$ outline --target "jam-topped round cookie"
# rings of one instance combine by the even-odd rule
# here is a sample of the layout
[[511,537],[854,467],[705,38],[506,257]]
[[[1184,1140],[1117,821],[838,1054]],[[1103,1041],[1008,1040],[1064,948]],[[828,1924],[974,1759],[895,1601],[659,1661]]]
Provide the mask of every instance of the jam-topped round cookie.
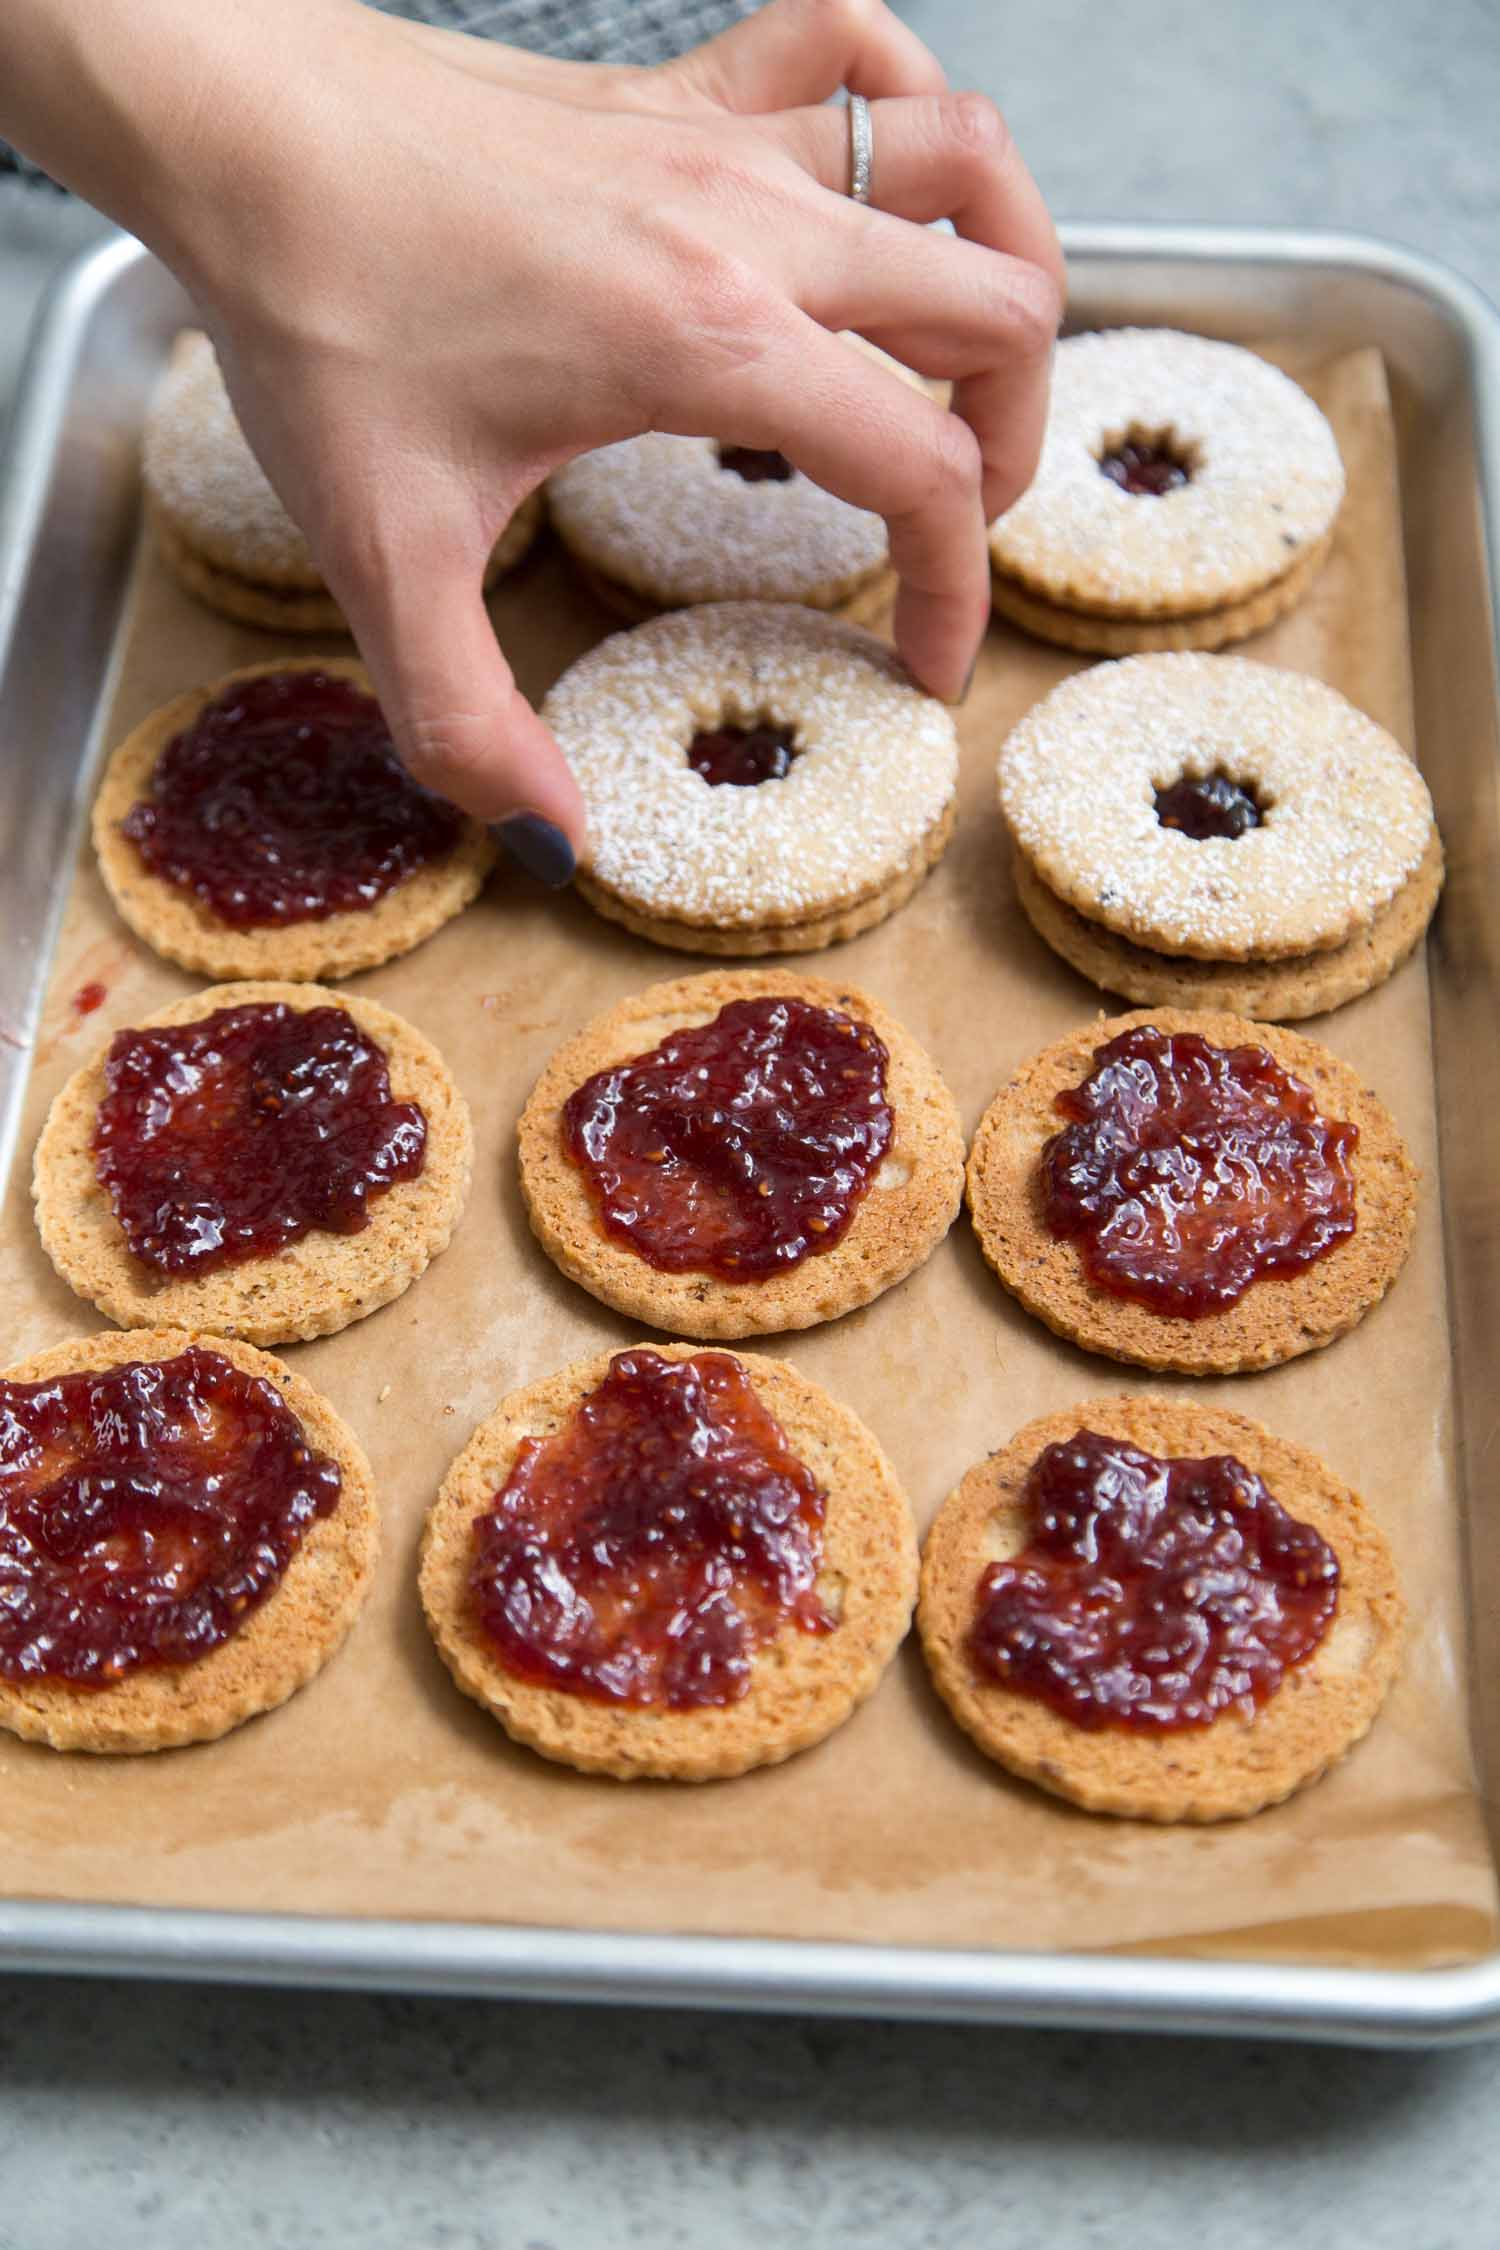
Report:
[[416,947],[474,899],[496,857],[487,830],[417,785],[400,762],[363,667],[349,660],[286,660],[245,668],[177,698],[148,717],[117,747],[106,768],[93,811],[93,837],[103,879],[121,916],[154,950],[188,968],[218,977],[325,978],[368,968]]
[[1169,649],[1215,649],[1262,630],[1298,602],[1327,553],[1346,482],[1336,440],[1320,410],[1288,376],[1241,347],[1167,330],[1122,329],[1067,337],[1054,355],[1048,423],[1036,476],[1025,494],[990,529],[994,607],[1025,630],[1068,647],[1110,655]]
[[983,1752],[1013,1772],[1091,1811],[1166,1823],[1249,1816],[1317,1780],[1369,1730],[1399,1665],[1406,1612],[1388,1546],[1360,1500],[1312,1455],[1235,1412],[1149,1397],[1092,1399],[1034,1422],[967,1474],[937,1515],[924,1547],[918,1622],[925,1657],[941,1698]]
[[1017,851],[1020,902],[1044,938],[1085,974],[1141,1000],[1223,1007],[1279,1020],[1343,1003],[1386,977],[1420,939],[1441,888],[1442,860],[1429,793],[1417,767],[1393,738],[1321,681],[1234,657],[1167,654],[1101,666],[1063,682],[1028,713],[1002,746],[997,770],[1001,808]]
[[1405,1262],[1415,1223],[1417,1171],[1388,1112],[1345,1063],[1301,1034],[1227,1015],[1154,1009],[1094,1023],[1064,1037],[1028,1063],[990,1105],[975,1136],[966,1176],[970,1210],[985,1259],[1029,1311],[1082,1348],[1153,1368],[1190,1374],[1233,1373],[1272,1365],[1334,1341],[1375,1306]]
[[906,1630],[916,1588],[916,1546],[909,1508],[878,1445],[855,1417],[785,1363],[672,1343],[595,1356],[508,1398],[479,1429],[448,1472],[424,1530],[419,1584],[429,1626],[455,1681],[520,1741],[559,1761],[619,1778],[716,1779],[780,1760],[825,1738],[869,1695]]
[[910,896],[944,850],[953,826],[958,740],[950,711],[914,686],[889,651],[867,633],[793,605],[723,603],[666,615],[593,648],[561,677],[542,706],[583,792],[590,837],[577,885],[595,909],[640,935],[685,951],[745,955],[813,950],[881,922]]
[[[288,516],[239,427],[210,339],[200,331],[185,331],[177,337],[164,377],[149,406],[143,436],[143,477],[156,546],[184,589],[222,615],[276,632],[324,633],[348,630],[343,614],[323,581],[304,536]],[[523,501],[497,543],[485,574],[487,585],[521,560],[541,523],[542,501],[539,492]]]
[[562,1271],[612,1307],[684,1335],[732,1337],[814,1325],[868,1302],[918,1266],[947,1232],[962,1196],[963,1140],[953,1100],[933,1064],[906,1031],[866,993],[831,982],[760,970],[712,973],[655,985],[604,1013],[555,1054],[530,1096],[519,1125],[521,1187],[536,1236]]
[[[860,623],[875,623],[895,588],[884,521],[821,488],[777,451],[732,446],[709,438],[655,432],[626,440],[581,456],[554,472],[545,489],[552,522],[579,571],[605,605],[636,623],[665,610],[721,601],[795,602]],[[923,387],[910,371],[853,337],[849,345],[876,359],[893,377]]]
[[356,1439],[320,1395],[276,1360],[237,1341],[174,1329],[101,1334],[38,1354],[0,1376],[0,1726],[58,1749],[138,1753],[216,1738],[303,1687],[339,1647],[367,1593],[379,1543],[371,1472]]
[[33,1189],[42,1244],[68,1285],[123,1325],[165,1322],[235,1334],[262,1345],[334,1332],[400,1295],[446,1246],[468,1193],[472,1138],[467,1108],[436,1050],[402,1018],[374,1003],[303,985],[244,983],[209,989],[125,1029],[57,1095],[36,1148]]

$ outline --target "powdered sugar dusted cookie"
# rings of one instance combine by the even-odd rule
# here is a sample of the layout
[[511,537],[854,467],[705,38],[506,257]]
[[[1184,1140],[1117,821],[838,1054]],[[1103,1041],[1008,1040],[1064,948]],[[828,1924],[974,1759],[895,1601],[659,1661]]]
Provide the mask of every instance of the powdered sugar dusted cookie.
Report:
[[904,901],[942,850],[951,824],[959,758],[951,713],[912,684],[889,651],[865,632],[793,605],[724,604],[670,614],[600,644],[565,673],[542,706],[583,791],[590,838],[579,886],[599,910],[669,945],[744,952],[801,950],[869,926]]
[[1270,1366],[1326,1345],[1362,1320],[1394,1281],[1411,1249],[1418,1173],[1389,1112],[1346,1063],[1300,1033],[1227,1015],[1156,1009],[1091,1023],[1055,1042],[1023,1067],[984,1113],[969,1156],[966,1193],[984,1258],[1026,1309],[1068,1340],[1114,1359],[1186,1374],[1229,1374]]
[[[861,622],[871,622],[892,591],[885,524],[879,517],[835,497],[799,471],[780,453],[722,444],[710,438],[650,433],[582,455],[554,473],[545,489],[553,525],[591,586],[608,605],[637,620],[670,608],[720,601],[798,601]],[[849,345],[876,359],[891,375],[921,388],[920,378],[855,337]]]
[[141,721],[110,756],[93,810],[93,837],[102,877],[122,918],[153,949],[189,969],[215,977],[328,978],[374,966],[419,944],[474,900],[497,852],[486,828],[417,786],[399,762],[363,667],[347,659],[284,659],[239,670],[176,698]]
[[[145,421],[142,470],[157,540],[164,558],[187,590],[223,615],[272,630],[320,633],[347,630],[342,611],[326,588],[301,531],[288,516],[239,427],[210,338],[195,330],[181,333]],[[492,554],[487,583],[520,560],[534,537],[543,513],[540,493],[523,501]]]
[[780,1761],[823,1740],[871,1693],[908,1627],[916,1584],[916,1540],[908,1506],[884,1454],[860,1420],[786,1363],[668,1343],[593,1357],[511,1396],[480,1427],[446,1476],[424,1531],[419,1585],[428,1624],[455,1682],[518,1739],[555,1761],[614,1777],[706,1781]]
[[1318,408],[1286,375],[1240,347],[1168,330],[1122,329],[1067,338],[1055,353],[1048,424],[1039,470],[1026,494],[990,529],[996,607],[1032,632],[1074,647],[1119,655],[1138,648],[1215,648],[1262,629],[1299,597],[1326,550],[1344,491],[1344,473],[1333,434]]
[[964,1478],[935,1519],[924,1549],[918,1620],[924,1654],[940,1696],[981,1750],[1014,1773],[1093,1812],[1161,1822],[1206,1822],[1251,1815],[1317,1780],[1368,1732],[1399,1666],[1406,1613],[1389,1547],[1360,1499],[1309,1452],[1231,1410],[1151,1397],[1093,1399],[1033,1422]]
[[616,1309],[683,1335],[733,1337],[815,1325],[867,1303],[921,1264],[946,1233],[961,1201],[964,1149],[955,1104],[933,1063],[900,1024],[866,994],[829,982],[760,970],[716,973],[655,985],[604,1013],[556,1053],[530,1097],[519,1125],[521,1184],[534,1231],[561,1271]]
[[1431,800],[1417,767],[1390,735],[1319,680],[1234,658],[1169,653],[1096,667],[1064,681],[1028,713],[1002,746],[998,770],[1001,808],[1020,850],[1041,883],[1086,920],[1164,955],[1216,961],[1275,960],[1339,948],[1372,923],[1416,877],[1436,842]]
[[435,1048],[403,1018],[367,999],[341,996],[313,985],[246,982],[216,987],[172,1004],[116,1036],[55,1098],[37,1145],[32,1189],[43,1247],[68,1285],[121,1325],[172,1323],[272,1344],[333,1333],[398,1297],[447,1245],[466,1199],[473,1158],[468,1108]]
[[343,1643],[369,1588],[380,1537],[373,1482],[363,1450],[327,1400],[273,1357],[214,1334],[151,1329],[95,1335],[37,1354],[0,1377],[8,1438],[0,1468],[0,1540],[6,1552],[6,1602],[0,1616],[0,1727],[60,1750],[134,1754],[215,1739],[302,1689]]

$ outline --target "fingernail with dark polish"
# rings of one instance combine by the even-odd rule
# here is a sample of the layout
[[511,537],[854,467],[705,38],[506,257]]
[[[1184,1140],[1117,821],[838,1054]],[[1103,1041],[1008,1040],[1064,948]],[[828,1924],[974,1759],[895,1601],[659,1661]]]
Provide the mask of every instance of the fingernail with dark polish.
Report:
[[549,888],[563,888],[572,880],[576,865],[575,852],[561,828],[536,813],[524,811],[494,825],[492,832],[504,850],[527,872]]

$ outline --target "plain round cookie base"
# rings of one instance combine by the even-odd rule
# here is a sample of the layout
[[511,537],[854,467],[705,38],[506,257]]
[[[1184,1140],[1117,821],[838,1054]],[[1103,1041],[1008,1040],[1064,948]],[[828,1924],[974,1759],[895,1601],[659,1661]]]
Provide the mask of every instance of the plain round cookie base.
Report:
[[[975,1135],[967,1171],[967,1199],[982,1253],[1004,1286],[1047,1327],[1084,1350],[1160,1372],[1228,1375],[1268,1367],[1323,1347],[1356,1325],[1384,1295],[1405,1262],[1415,1225],[1417,1172],[1392,1118],[1346,1063],[1298,1033],[1231,1015],[1157,1008],[1097,1021],[1060,1039],[1031,1059],[990,1104]],[[1043,1144],[1067,1122],[1053,1107],[1057,1094],[1089,1076],[1095,1050],[1130,1028],[1150,1023],[1169,1035],[1196,1031],[1221,1048],[1246,1044],[1264,1049],[1307,1086],[1322,1114],[1355,1122],[1360,1135],[1354,1156],[1356,1231],[1300,1272],[1260,1276],[1233,1305],[1196,1319],[1167,1315],[1092,1285],[1075,1241],[1050,1234],[1041,1211],[1039,1160]]]
[[[319,578],[309,584],[290,574],[282,583],[243,574],[206,554],[155,500],[148,503],[148,518],[161,557],[181,586],[199,602],[229,619],[267,630],[307,635],[351,632],[343,610]],[[544,509],[540,492],[523,499],[492,552],[482,581],[487,591],[523,558],[540,528]]]
[[124,819],[148,790],[151,775],[169,742],[233,684],[260,676],[299,671],[321,672],[350,681],[365,694],[374,694],[368,674],[357,660],[296,658],[239,668],[160,707],[139,724],[111,754],[97,793],[92,816],[92,837],[102,879],[121,918],[153,951],[192,971],[219,980],[249,978],[320,981],[377,966],[415,948],[467,907],[479,893],[499,853],[483,823],[466,819],[459,841],[447,857],[418,868],[372,905],[314,920],[243,930],[223,921],[188,891],[153,874],[122,830]]
[[1164,605],[1161,613],[1140,617],[1125,611],[1107,616],[1072,608],[1050,599],[991,565],[992,602],[995,612],[1034,637],[1078,652],[1117,657],[1135,654],[1217,650],[1266,630],[1301,601],[1326,559],[1333,537],[1329,532],[1298,558],[1284,575],[1252,595],[1213,609],[1174,615]]
[[318,1392],[279,1362],[239,1342],[200,1332],[149,1329],[97,1335],[55,1347],[4,1371],[11,1382],[36,1382],[136,1361],[166,1360],[194,1344],[219,1353],[242,1371],[275,1384],[316,1450],[338,1461],[343,1480],[338,1507],[311,1525],[277,1584],[228,1640],[187,1666],[144,1666],[107,1688],[85,1688],[54,1680],[19,1682],[0,1676],[0,1725],[25,1740],[58,1750],[135,1755],[218,1739],[252,1717],[279,1706],[309,1682],[343,1644],[368,1591],[379,1546],[379,1518],[370,1466],[355,1436]]
[[[841,1317],[876,1298],[916,1269],[947,1234],[962,1200],[964,1144],[956,1106],[936,1067],[903,1027],[867,995],[827,982],[762,971],[713,973],[652,986],[597,1018],[553,1055],[526,1104],[518,1129],[521,1186],[532,1228],[546,1253],[566,1276],[608,1306],[678,1335],[724,1339],[802,1329]],[[874,1030],[891,1057],[886,1091],[895,1123],[891,1147],[842,1239],[832,1249],[758,1281],[728,1282],[703,1272],[665,1273],[604,1232],[582,1176],[561,1145],[561,1113],[570,1094],[591,1075],[643,1053],[681,1029],[711,1021],[730,1001],[761,996],[787,996],[848,1013]]]
[[155,1012],[132,1030],[193,1023],[223,1007],[279,1001],[300,1012],[327,1005],[343,1010],[381,1047],[387,1057],[393,1101],[419,1101],[428,1125],[423,1171],[369,1202],[369,1224],[354,1235],[312,1230],[273,1256],[243,1261],[203,1275],[159,1278],[131,1254],[94,1166],[92,1141],[104,1083],[104,1049],[74,1075],[55,1097],[37,1144],[32,1192],[42,1245],[65,1283],[122,1327],[167,1325],[236,1336],[258,1346],[333,1334],[403,1294],[448,1244],[466,1202],[472,1167],[472,1133],[467,1107],[436,1049],[404,1019],[373,1002],[305,984],[248,982],[210,988]]
[[[1358,1497],[1313,1455],[1232,1410],[1147,1397],[1093,1399],[1028,1424],[1000,1451],[969,1471],[937,1515],[924,1549],[917,1628],[939,1697],[980,1750],[1010,1771],[1090,1812],[1161,1823],[1206,1823],[1251,1816],[1317,1781],[1369,1731],[1399,1665],[1406,1612],[1389,1549]],[[1325,1638],[1249,1719],[1227,1710],[1206,1727],[1152,1734],[1120,1727],[1082,1729],[1041,1701],[977,1673],[967,1652],[980,1578],[990,1562],[1018,1552],[1030,1538],[1031,1518],[1021,1499],[1029,1470],[1046,1445],[1071,1439],[1081,1428],[1120,1439],[1160,1457],[1201,1458],[1230,1453],[1258,1475],[1290,1515],[1313,1526],[1335,1550],[1342,1570],[1338,1608]]]
[[576,873],[573,885],[596,912],[638,936],[673,950],[726,957],[750,957],[813,952],[852,938],[882,923],[909,901],[946,850],[956,823],[956,800],[952,800],[897,876],[864,897],[806,920],[744,926],[700,925],[652,915],[623,900],[584,869]]
[[1091,922],[1050,890],[1019,849],[1012,856],[1017,899],[1039,937],[1088,981],[1137,1003],[1223,1011],[1267,1021],[1302,1020],[1337,1008],[1382,984],[1420,945],[1440,896],[1445,873],[1441,845],[1435,833],[1416,872],[1363,932],[1333,950],[1266,961],[1210,961],[1155,952]]
[[[664,603],[600,570],[563,540],[570,564],[587,589],[601,605],[631,624],[644,623],[674,607],[703,606],[695,603]],[[851,623],[871,628],[886,617],[898,583],[894,571],[884,567],[829,601],[808,593],[784,597]]]
[[[748,1693],[735,1703],[681,1710],[634,1706],[531,1684],[508,1672],[473,1620],[468,1589],[472,1525],[505,1484],[523,1439],[553,1435],[603,1378],[614,1353],[602,1353],[509,1397],[478,1429],[449,1470],[423,1530],[419,1581],[424,1613],[440,1654],[459,1688],[491,1713],[512,1737],[553,1761],[619,1780],[712,1781],[778,1763],[826,1738],[871,1694],[908,1629],[916,1589],[916,1539],[908,1504],[880,1447],[857,1418],[784,1362],[737,1355],[763,1405],[827,1494],[819,1594],[841,1617],[834,1632],[814,1635],[791,1623],[755,1653]],[[702,1346],[654,1343],[638,1346],[670,1359],[692,1357]]]

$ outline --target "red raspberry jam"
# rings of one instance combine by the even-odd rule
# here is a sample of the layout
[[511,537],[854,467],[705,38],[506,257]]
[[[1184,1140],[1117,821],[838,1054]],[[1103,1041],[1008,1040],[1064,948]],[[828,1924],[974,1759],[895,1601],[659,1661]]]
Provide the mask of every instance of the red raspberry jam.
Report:
[[796,472],[790,461],[779,451],[721,445],[718,449],[719,467],[749,483],[790,481]]
[[1155,793],[1154,804],[1159,824],[1197,841],[1212,838],[1235,840],[1262,823],[1262,810],[1254,795],[1223,775],[1218,773],[1199,778],[1185,778]]
[[463,826],[460,813],[416,784],[401,765],[377,702],[344,679],[313,671],[260,675],[228,690],[167,744],[151,775],[148,795],[133,806],[122,826],[151,873],[192,895],[222,921],[237,928],[287,925],[371,906],[419,868],[453,851]]
[[1168,1034],[1142,1025],[1095,1049],[1092,1075],[1058,1095],[1055,1107],[1073,1121],[1045,1144],[1040,1161],[1045,1221],[1053,1235],[1076,1240],[1089,1278],[1096,1286],[1169,1315],[1196,1319],[1234,1304],[1260,1275],[1300,1271],[1355,1231],[1356,1213],[1351,1159],[1359,1128],[1321,1116],[1308,1089],[1259,1047],[1217,1048],[1195,1033]]
[[1162,496],[1190,482],[1191,466],[1160,443],[1126,441],[1100,457],[1100,471],[1124,491],[1135,496]]
[[687,748],[688,764],[711,785],[751,786],[787,776],[796,754],[794,731],[789,727],[761,725],[751,729],[729,726],[697,733]]
[[1163,1460],[1115,1439],[1081,1429],[1071,1441],[1047,1446],[1030,1472],[1024,1494],[1035,1530],[1022,1554],[990,1565],[980,1581],[970,1651],[977,1669],[1012,1689],[1037,1698],[1077,1725],[1159,1732],[1205,1726],[1231,1705],[1249,1716],[1322,1641],[1337,1608],[1340,1575],[1337,1557],[1315,1530],[1289,1516],[1254,1473],[1233,1457]]
[[370,1200],[422,1172],[427,1124],[418,1104],[392,1102],[386,1056],[344,1010],[327,1005],[300,1012],[280,1003],[251,1003],[217,1011],[192,1024],[120,1032],[109,1047],[94,1139],[95,1166],[132,1255],[163,1275],[199,1274],[280,1251],[312,1230],[350,1234],[368,1225]]
[[95,1012],[103,1003],[107,996],[107,987],[99,980],[91,980],[78,988],[72,995],[71,1004],[73,1010],[78,1016],[83,1017]]
[[164,1363],[138,1363],[36,1383],[0,1382],[0,1675],[14,1681],[49,1679],[102,1688],[143,1667],[186,1664],[226,1641],[277,1585],[312,1522],[337,1508],[342,1484],[338,1463],[308,1448],[304,1431],[272,1382],[245,1374],[219,1353],[194,1346]]
[[887,1051],[868,1025],[790,996],[732,1001],[707,1025],[674,1033],[650,1051],[588,1079],[570,1096],[563,1113],[563,1148],[581,1172],[605,1232],[662,1271],[707,1273],[732,1282],[781,1272],[841,1241],[892,1139],[893,1119],[885,1098]]
[[470,1583],[480,1624],[508,1670],[528,1680],[609,1701],[680,1709],[732,1703],[747,1693],[755,1651],[790,1623],[811,1634],[832,1631],[837,1623],[816,1596],[826,1496],[758,1398],[741,1364],[725,1353],[705,1352],[677,1362],[644,1348],[616,1354],[604,1379],[552,1438],[527,1440],[491,1509],[476,1520]]

